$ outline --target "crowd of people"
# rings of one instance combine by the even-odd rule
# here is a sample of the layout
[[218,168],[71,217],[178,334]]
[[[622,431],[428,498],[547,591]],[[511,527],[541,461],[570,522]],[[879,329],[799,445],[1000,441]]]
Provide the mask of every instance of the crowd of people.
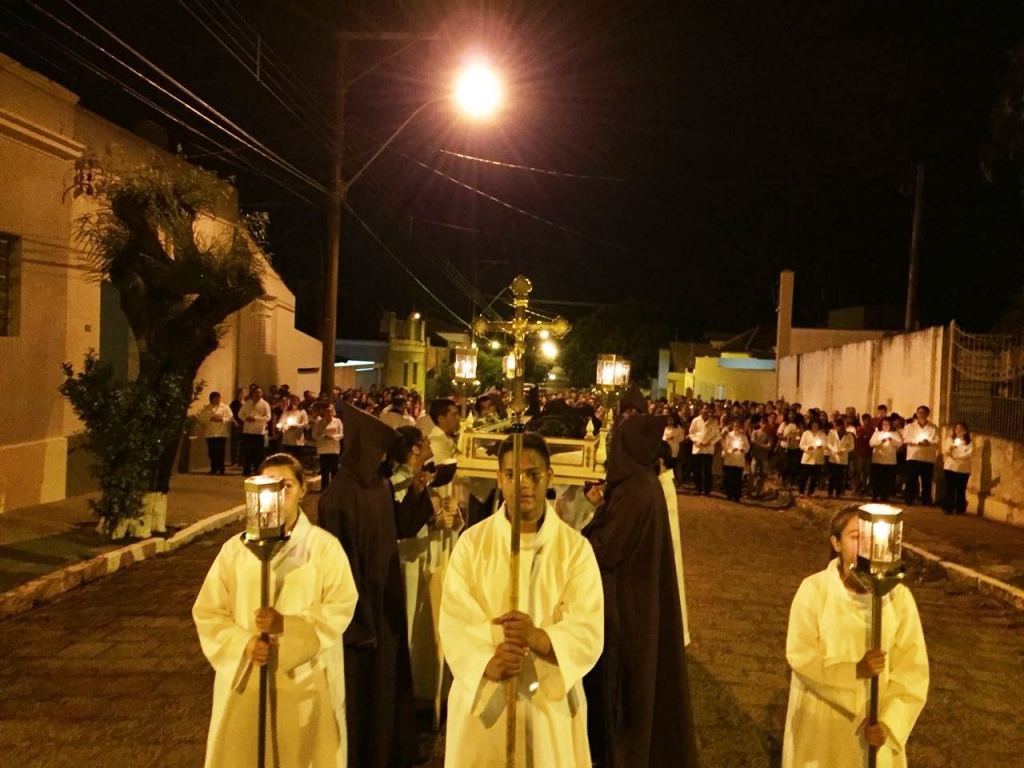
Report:
[[[204,413],[212,472],[224,474],[226,445],[236,433],[243,472],[268,474],[285,481],[289,540],[272,562],[275,602],[260,608],[258,563],[235,538],[223,546],[192,610],[204,651],[217,673],[206,765],[251,765],[255,757],[256,688],[248,679],[253,669],[272,664],[277,728],[273,747],[280,766],[406,766],[418,763],[416,709],[433,712],[436,727],[447,700],[446,766],[504,766],[510,679],[518,681],[517,764],[612,768],[698,765],[685,653],[690,638],[679,530],[680,489],[692,480],[697,494],[710,495],[719,476],[726,499],[740,501],[745,481],[756,484],[771,475],[809,495],[821,484],[837,499],[850,489],[885,501],[898,491],[930,504],[934,462],[942,455],[954,511],[961,511],[972,447],[966,425],[957,425],[943,445],[924,405],[908,425],[881,405],[875,416],[802,409],[801,404],[649,400],[633,389],[616,403],[604,483],[586,485],[584,497],[591,510],[578,524],[560,512],[546,437],[606,436],[604,398],[588,391],[550,396],[532,389],[519,480],[522,527],[518,606],[509,611],[509,518],[504,504],[516,485],[511,437],[500,444],[492,503],[473,503],[465,481],[438,482],[438,467],[457,458],[461,408],[451,399],[424,400],[405,388],[356,389],[300,398],[274,386],[268,399],[255,384],[225,407],[214,392]],[[856,526],[847,510],[832,521],[830,567],[804,581],[793,604],[786,652],[793,674],[783,756],[785,766],[849,763],[869,746],[886,747],[887,764],[902,765],[904,745],[927,695],[927,659],[913,597],[902,585],[886,598],[894,613],[894,631],[881,651],[864,647],[871,603],[850,570],[856,551]],[[498,423],[507,416],[508,394],[488,391],[468,409],[475,427]],[[314,447],[322,476],[317,526],[300,509]],[[863,716],[865,684],[873,676],[883,683],[880,723],[851,722]]]

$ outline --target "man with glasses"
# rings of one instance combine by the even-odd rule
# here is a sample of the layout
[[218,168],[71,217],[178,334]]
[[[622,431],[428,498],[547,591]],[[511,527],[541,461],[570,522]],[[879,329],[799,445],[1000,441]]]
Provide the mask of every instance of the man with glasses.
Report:
[[[454,680],[449,696],[445,767],[450,768],[503,765],[506,743],[506,680],[518,678],[516,765],[591,767],[591,759],[587,736],[587,709],[581,680],[601,655],[604,635],[603,594],[599,569],[589,542],[560,519],[545,495],[552,478],[549,453],[544,439],[534,432],[523,435],[520,500],[521,530],[519,611],[508,611],[508,590],[511,527],[506,503],[494,515],[466,530],[456,545],[444,584],[440,622],[441,640]],[[512,498],[517,480],[513,466],[513,448],[511,436],[499,448],[498,485],[506,502]]]

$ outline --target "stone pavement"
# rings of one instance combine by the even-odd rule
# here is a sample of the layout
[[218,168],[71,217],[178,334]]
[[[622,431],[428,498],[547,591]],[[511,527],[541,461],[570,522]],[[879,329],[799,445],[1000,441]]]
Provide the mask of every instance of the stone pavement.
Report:
[[[151,540],[147,545],[138,545],[126,552],[124,548],[133,540],[113,542],[95,532],[96,519],[88,508],[88,500],[99,494],[87,494],[56,502],[8,511],[0,517],[0,616],[18,612],[43,599],[48,599],[78,584],[116,569],[122,560],[129,562],[161,552],[164,542]],[[202,520],[208,520],[244,503],[240,474],[213,476],[202,474],[187,474],[174,476],[168,499],[167,521],[169,532],[185,529]]]
[[[204,536],[189,546],[68,593],[50,604],[0,622],[0,754],[4,765],[44,768],[79,765],[181,767],[202,765],[213,674],[200,652],[189,611],[207,569],[222,542],[237,532],[237,527]],[[689,604],[694,639],[690,649],[691,684],[704,768],[778,766],[788,686],[784,649],[789,604],[801,579],[825,565],[827,541],[822,522],[797,510],[773,510],[685,496],[680,499]],[[931,658],[933,691],[910,742],[909,757],[913,768],[1000,768],[1023,764],[1024,712],[1019,703],[1024,684],[1024,614],[984,595],[954,588],[941,569],[926,566],[912,570],[908,582],[920,606]],[[444,742],[438,738],[432,767],[439,768]]]

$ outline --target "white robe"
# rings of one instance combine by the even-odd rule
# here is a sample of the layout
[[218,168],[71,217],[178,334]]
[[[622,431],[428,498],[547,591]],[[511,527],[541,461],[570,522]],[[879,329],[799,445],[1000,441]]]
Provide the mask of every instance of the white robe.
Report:
[[[278,638],[275,668],[270,678],[270,701],[267,735],[269,747],[267,765],[279,768],[345,768],[347,760],[344,665],[341,636],[353,617],[358,596],[346,554],[335,537],[315,526],[301,513],[289,539],[271,562],[270,587],[271,603],[284,617],[284,631]],[[259,688],[259,669],[244,656],[247,644],[258,632],[254,626],[254,613],[260,606],[260,561],[236,536],[225,543],[210,569],[192,610],[203,652],[216,672],[205,765],[209,768],[249,768],[256,764]]]
[[[520,609],[549,635],[558,664],[552,664],[530,654],[519,679],[517,765],[550,768],[591,768],[582,677],[594,667],[602,651],[604,634],[603,593],[599,568],[589,542],[559,519],[550,503],[543,523],[536,535],[523,535],[520,558]],[[511,528],[503,506],[496,514],[464,532],[452,555],[442,597],[440,631],[446,657],[455,678],[449,695],[445,768],[504,768],[506,686],[485,679],[483,673],[503,635],[502,628],[491,622],[508,610],[509,549]]]
[[683,630],[684,646],[688,646],[691,642],[685,593],[683,557],[681,543],[680,523],[678,508],[678,492],[675,486],[673,470],[669,470],[658,475],[665,496],[668,513],[670,533],[673,545],[674,559],[680,602]]
[[[868,748],[860,728],[867,715],[870,680],[856,677],[856,666],[869,648],[871,617],[871,595],[851,593],[841,582],[836,559],[828,568],[803,580],[791,607],[786,656],[793,671],[783,745],[782,768],[864,768]],[[929,681],[928,659],[917,606],[910,591],[900,584],[883,599],[882,648],[887,654],[885,668],[879,677],[879,721],[886,729],[887,741],[878,751],[877,768],[904,768],[906,764],[905,744],[926,700]]]

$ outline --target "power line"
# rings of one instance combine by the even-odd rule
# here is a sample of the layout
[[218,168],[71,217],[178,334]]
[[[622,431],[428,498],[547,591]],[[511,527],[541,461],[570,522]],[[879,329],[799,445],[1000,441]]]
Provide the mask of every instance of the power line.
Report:
[[27,3],[74,35],[130,71],[135,75],[204,120],[261,155],[292,175],[326,195],[327,188],[275,153],[195,94],[78,7],[70,0],[65,0],[72,8],[174,85],[223,121],[236,132],[229,129],[168,90],[100,45],[76,30],[69,24],[40,6],[32,0],[26,0]]
[[461,325],[470,328],[471,324],[460,316],[432,292],[376,234],[354,210],[350,205],[345,204],[346,209],[381,248],[384,252],[388,254],[425,293],[429,297],[441,308],[450,314]]
[[504,168],[524,171],[546,175],[558,178],[572,179],[634,184],[661,185],[665,182],[653,180],[646,180],[604,175],[595,175],[565,172],[483,158],[440,148],[423,146],[428,150],[460,159]]

